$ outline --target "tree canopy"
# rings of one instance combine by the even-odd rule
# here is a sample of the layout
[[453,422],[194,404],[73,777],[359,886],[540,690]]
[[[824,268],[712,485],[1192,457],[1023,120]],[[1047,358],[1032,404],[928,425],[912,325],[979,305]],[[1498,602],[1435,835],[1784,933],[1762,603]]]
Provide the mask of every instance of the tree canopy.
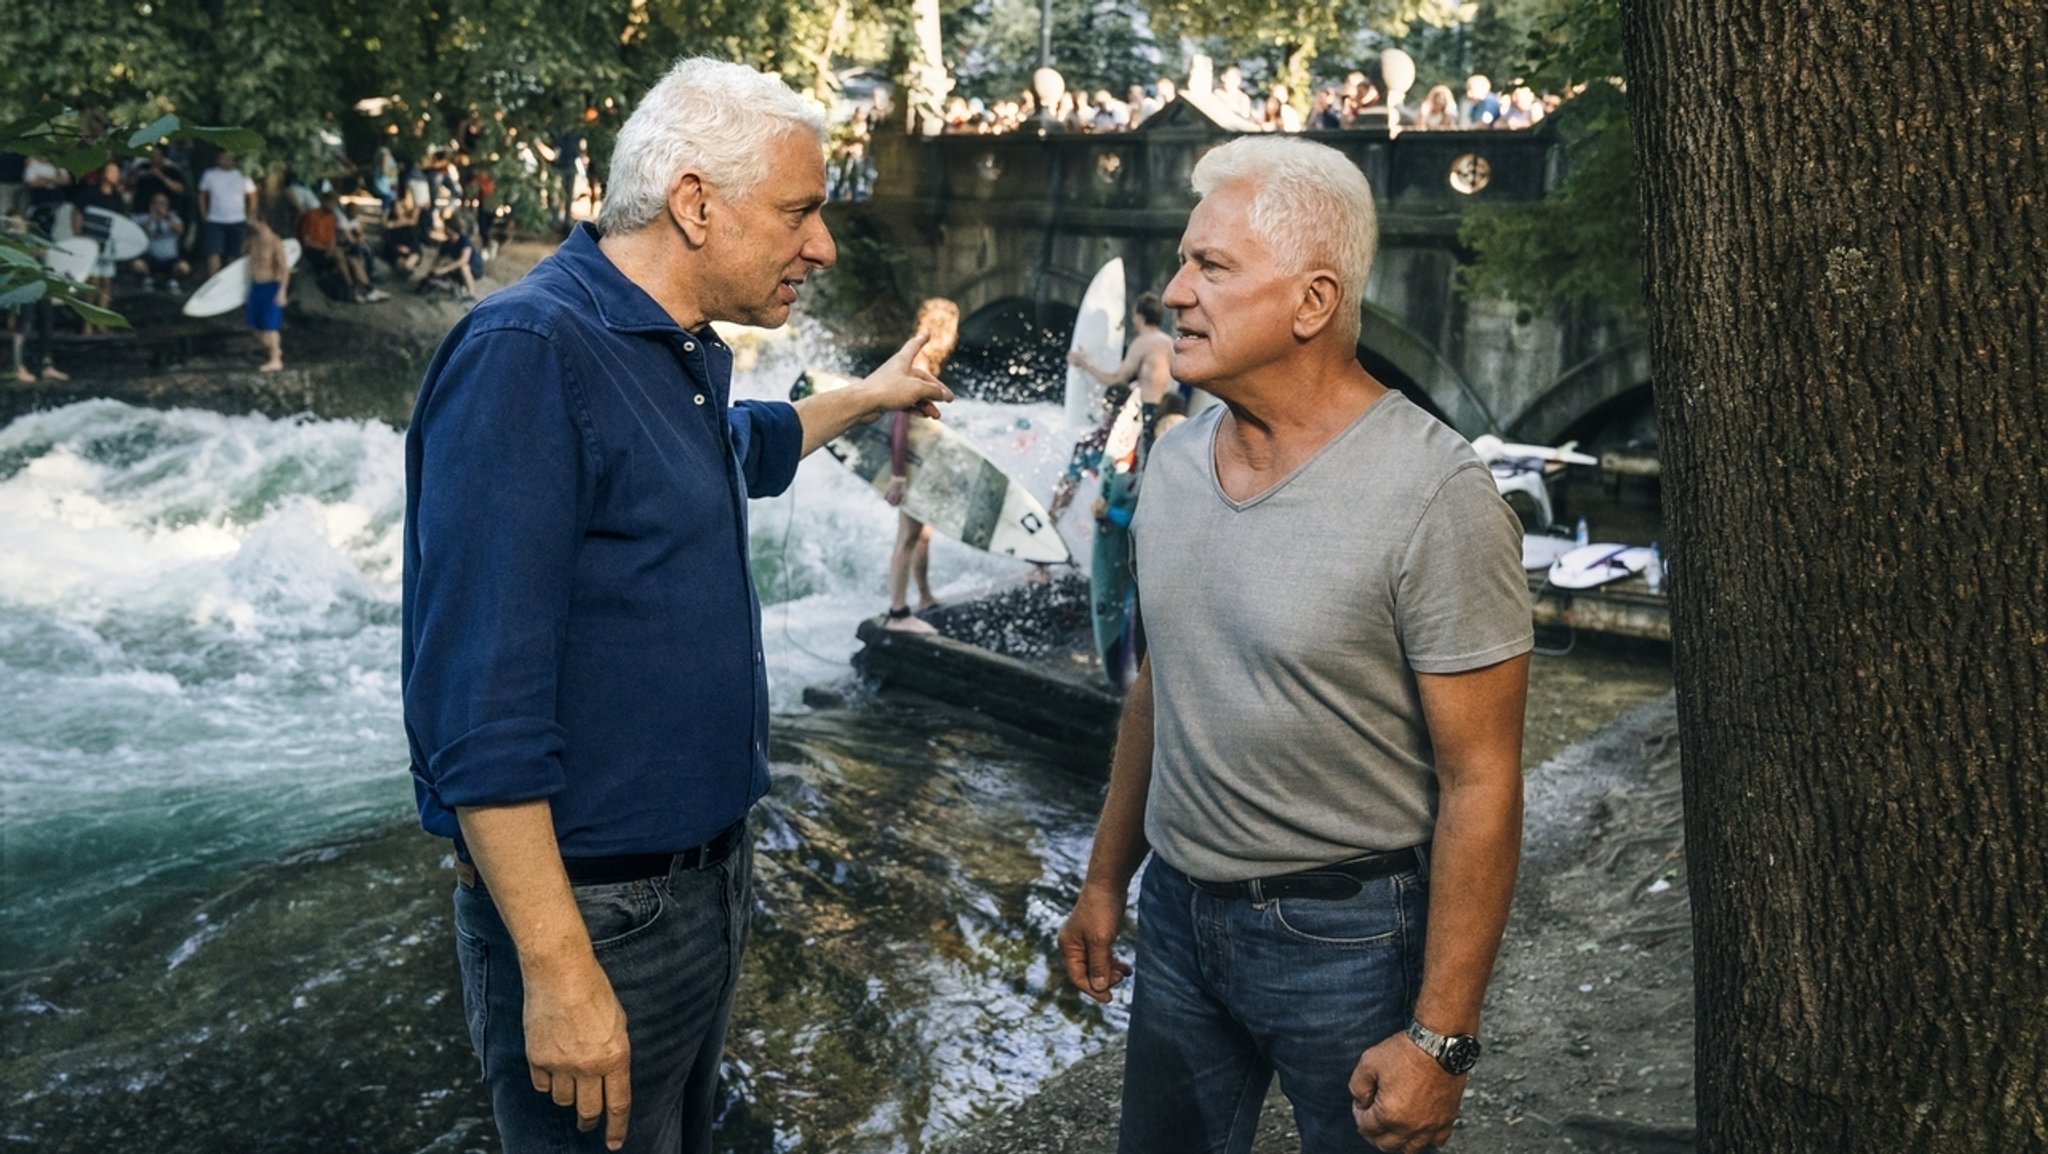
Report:
[[1622,21],[1619,0],[1556,0],[1529,36],[1524,81],[1541,90],[1576,94],[1545,121],[1564,143],[1568,167],[1555,194],[1538,204],[1476,208],[1467,215],[1459,236],[1476,257],[1461,273],[1468,293],[1503,296],[1530,304],[1558,300],[1598,303],[1629,317],[1641,315],[1641,232],[1630,122],[1622,82]]

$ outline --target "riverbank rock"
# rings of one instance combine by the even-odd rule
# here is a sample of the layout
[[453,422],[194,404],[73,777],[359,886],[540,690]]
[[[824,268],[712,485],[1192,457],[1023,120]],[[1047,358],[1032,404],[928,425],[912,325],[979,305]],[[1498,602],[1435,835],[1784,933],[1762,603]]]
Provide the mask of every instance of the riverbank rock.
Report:
[[[54,357],[69,381],[0,382],[0,425],[23,413],[99,397],[150,407],[195,407],[230,413],[256,412],[277,418],[311,411],[327,417],[371,418],[402,425],[408,418],[419,377],[443,336],[465,313],[466,305],[445,293],[418,294],[399,277],[386,278],[389,299],[364,305],[326,298],[302,266],[292,284],[283,334],[285,370],[274,373],[257,372],[263,354],[238,312],[198,320],[181,315],[182,296],[141,291],[123,283],[111,305],[132,327],[89,335],[69,331],[69,318],[60,321]],[[514,282],[554,249],[553,242],[521,241],[504,244],[479,283],[480,296]]]
[[[1642,706],[1528,772],[1524,860],[1513,914],[1489,995],[1484,1031],[1488,1052],[1472,1079],[1453,1149],[1500,1154],[1547,1154],[1566,1149],[1622,1154],[1682,1154],[1693,1149],[1691,932],[1682,840],[1677,722],[1672,696]],[[946,1154],[1109,1154],[1115,1150],[1123,1049],[1120,1042],[1059,1075],[1028,1101],[940,1148]],[[1254,1149],[1260,1154],[1282,1154],[1300,1149],[1285,1100],[1271,1094]]]

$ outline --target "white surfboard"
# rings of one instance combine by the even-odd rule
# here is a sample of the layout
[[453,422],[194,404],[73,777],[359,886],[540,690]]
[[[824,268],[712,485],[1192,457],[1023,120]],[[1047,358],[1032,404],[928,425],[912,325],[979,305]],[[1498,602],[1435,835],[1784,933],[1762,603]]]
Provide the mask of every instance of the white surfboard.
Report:
[[82,283],[88,280],[99,257],[101,245],[90,237],[72,236],[58,241],[44,253],[43,263],[52,273],[71,281]]
[[[1125,312],[1124,266],[1120,257],[1106,263],[1092,279],[1080,305],[1069,349],[1082,351],[1096,368],[1108,369],[1120,363],[1124,354]],[[1088,428],[1099,427],[1101,401],[1106,389],[1095,377],[1079,367],[1069,365],[1064,400],[1065,415],[1070,426]]]
[[1559,557],[1551,565],[1548,577],[1551,586],[1568,589],[1584,589],[1624,579],[1641,572],[1650,562],[1653,551],[1647,547],[1634,547],[1611,543],[1596,543],[1575,548]]
[[148,250],[147,232],[129,216],[96,206],[83,209],[81,227],[74,231],[72,224],[73,213],[58,211],[52,233],[54,239],[63,240],[75,235],[88,237],[100,242],[105,258],[118,262],[136,259]]
[[[230,263],[200,286],[185,302],[183,309],[185,316],[208,317],[225,314],[243,306],[246,302],[250,288],[249,259],[245,256]],[[301,245],[296,239],[283,240],[287,267],[295,266],[301,254]]]
[[1573,539],[1542,534],[1525,533],[1523,537],[1522,554],[1524,571],[1539,572],[1547,570],[1560,558],[1579,547]]
[[[995,554],[1046,564],[1067,564],[1071,554],[1040,503],[962,437],[940,422],[913,416],[907,442],[905,513],[968,545]],[[857,425],[824,447],[834,457],[882,494],[891,483],[890,416],[866,425]],[[849,378],[816,368],[805,371],[791,390],[792,400],[846,386]]]
[[1597,457],[1573,451],[1572,446],[1555,447],[1505,442],[1493,434],[1483,434],[1471,441],[1473,449],[1483,461],[1510,460],[1532,460],[1542,462],[1558,462],[1575,465],[1595,466],[1600,463]]

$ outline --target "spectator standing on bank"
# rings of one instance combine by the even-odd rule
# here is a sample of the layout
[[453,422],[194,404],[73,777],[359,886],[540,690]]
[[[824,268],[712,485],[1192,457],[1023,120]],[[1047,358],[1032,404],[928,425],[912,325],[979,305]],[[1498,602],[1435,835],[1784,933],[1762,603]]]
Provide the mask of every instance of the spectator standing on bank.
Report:
[[[113,279],[118,266],[106,248],[112,223],[104,218],[93,219],[86,210],[96,209],[115,217],[129,217],[130,200],[121,183],[121,164],[109,160],[79,192],[76,204],[78,215],[77,228],[83,234],[100,242],[102,248],[90,274],[90,282],[96,291],[95,304],[105,309],[111,304]],[[82,331],[89,336],[98,331],[98,326],[87,320]]]
[[182,219],[189,186],[189,178],[183,169],[169,159],[163,146],[159,145],[152,148],[148,157],[137,161],[128,176],[131,191],[130,212],[138,217],[151,213],[155,197],[160,194],[166,196],[172,213]]
[[256,204],[256,187],[253,181],[236,168],[234,154],[222,150],[213,166],[199,179],[203,240],[209,278],[219,271],[224,253],[231,260],[241,256],[250,219]]
[[30,155],[25,162],[23,176],[26,194],[28,218],[31,225],[48,234],[54,229],[56,217],[60,209],[68,209],[70,205],[69,190],[71,179],[69,173],[59,168],[45,156]]
[[176,294],[182,291],[179,278],[190,274],[190,266],[181,254],[186,228],[183,219],[174,211],[168,193],[158,191],[152,199],[147,213],[138,220],[148,239],[148,246],[143,255],[134,262],[133,270],[142,276],[145,290],[154,290],[160,277],[164,280],[167,291]]
[[371,164],[371,190],[379,199],[383,216],[387,219],[391,214],[396,202],[400,171],[397,161],[388,145],[380,144],[373,156]]

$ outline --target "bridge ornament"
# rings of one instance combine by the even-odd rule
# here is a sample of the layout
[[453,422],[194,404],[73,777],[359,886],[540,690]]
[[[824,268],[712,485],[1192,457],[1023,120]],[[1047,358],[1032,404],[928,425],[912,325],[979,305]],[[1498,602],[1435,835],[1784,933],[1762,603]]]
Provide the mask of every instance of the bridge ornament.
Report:
[[1485,158],[1468,152],[1456,158],[1450,166],[1448,180],[1453,190],[1465,195],[1473,195],[1487,187],[1492,178],[1492,166]]

